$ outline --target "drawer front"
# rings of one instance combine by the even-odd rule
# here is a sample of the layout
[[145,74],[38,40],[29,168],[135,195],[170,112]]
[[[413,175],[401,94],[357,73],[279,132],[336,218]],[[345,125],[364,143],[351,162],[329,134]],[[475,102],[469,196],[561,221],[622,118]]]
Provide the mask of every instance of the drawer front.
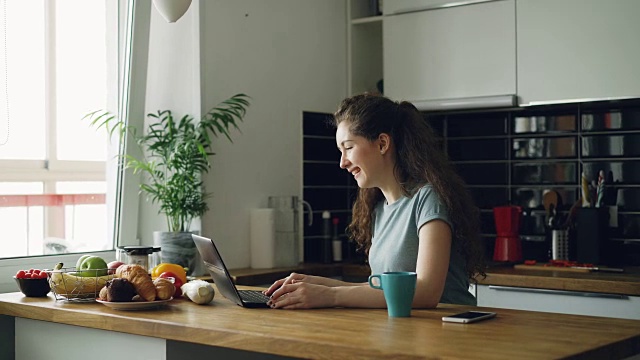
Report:
[[478,306],[558,313],[608,317],[640,320],[640,297],[610,294],[553,290],[486,285],[477,285],[477,298]]

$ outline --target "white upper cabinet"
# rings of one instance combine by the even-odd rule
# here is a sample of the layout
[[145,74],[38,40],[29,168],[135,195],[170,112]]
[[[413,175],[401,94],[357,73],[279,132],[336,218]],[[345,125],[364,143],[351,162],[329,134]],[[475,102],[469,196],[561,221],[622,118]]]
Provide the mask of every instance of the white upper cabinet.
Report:
[[640,97],[640,22],[638,18],[640,14],[640,0],[617,0],[613,1],[593,0],[517,0],[517,30],[518,94],[522,105],[530,104],[633,97]]
[[388,15],[387,11],[402,11],[420,6],[447,3],[443,1],[406,1],[409,7],[389,9],[391,1],[384,1],[383,35],[384,93],[389,97],[398,100],[422,101],[516,94],[516,41],[515,0],[502,0],[450,7],[441,7],[425,11],[411,12],[398,15]]

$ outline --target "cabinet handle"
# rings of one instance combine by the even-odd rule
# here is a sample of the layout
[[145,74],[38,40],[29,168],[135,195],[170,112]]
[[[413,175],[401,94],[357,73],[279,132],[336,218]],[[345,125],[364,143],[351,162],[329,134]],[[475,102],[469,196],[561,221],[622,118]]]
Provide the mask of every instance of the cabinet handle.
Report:
[[493,96],[485,96],[461,98],[415,101],[413,103],[419,111],[439,111],[448,110],[469,109],[490,108],[513,107],[518,106],[518,101],[516,95],[497,95]]
[[462,6],[475,4],[495,1],[499,0],[459,0],[455,1],[449,1],[439,4],[420,6],[399,10],[389,14],[384,15],[398,15],[416,12],[441,9],[445,8]]
[[560,295],[577,296],[597,298],[618,299],[628,299],[628,296],[619,294],[599,293],[587,292],[544,289],[513,287],[501,286],[489,285],[490,290],[502,291],[521,292],[528,293],[547,294]]

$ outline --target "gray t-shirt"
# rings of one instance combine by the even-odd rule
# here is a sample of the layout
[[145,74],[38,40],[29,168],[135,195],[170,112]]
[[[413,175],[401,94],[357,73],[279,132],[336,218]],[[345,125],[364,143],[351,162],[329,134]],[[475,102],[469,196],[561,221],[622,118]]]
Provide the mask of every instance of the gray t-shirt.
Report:
[[[403,197],[388,206],[384,200],[376,206],[374,228],[371,247],[369,253],[369,261],[372,274],[379,274],[392,271],[416,271],[419,241],[419,228],[431,220],[440,219],[447,223],[453,228],[449,219],[448,212],[431,186],[427,184],[417,192],[411,198]],[[463,257],[452,247],[446,281],[440,302],[445,303],[472,305],[477,305],[475,297],[468,290],[469,284],[466,273]]]

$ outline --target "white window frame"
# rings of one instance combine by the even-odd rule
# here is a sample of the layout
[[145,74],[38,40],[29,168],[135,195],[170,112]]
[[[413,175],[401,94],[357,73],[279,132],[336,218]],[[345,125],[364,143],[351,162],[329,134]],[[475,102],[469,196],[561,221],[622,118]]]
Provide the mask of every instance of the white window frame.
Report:
[[[0,181],[27,181],[31,179],[35,181],[107,181],[109,190],[107,194],[108,212],[116,215],[112,235],[116,245],[131,245],[140,244],[137,236],[140,176],[115,165],[106,167],[98,162],[55,161],[48,164],[44,161],[26,161],[2,160],[0,165],[9,167],[13,170],[0,172]],[[118,82],[119,99],[115,99],[120,117],[127,120],[129,125],[141,130],[144,124],[144,115],[151,6],[151,1],[118,0],[119,40],[127,46],[119,47]],[[40,268],[52,268],[55,263],[75,264],[79,254],[64,254],[5,259],[0,259],[0,293],[19,291],[12,277],[19,269]],[[109,156],[124,152],[137,156],[135,143],[130,139],[126,139],[120,144],[112,143]],[[110,260],[115,258],[115,250],[91,253]],[[47,112],[54,111],[48,105]],[[50,145],[55,152],[55,143]]]

